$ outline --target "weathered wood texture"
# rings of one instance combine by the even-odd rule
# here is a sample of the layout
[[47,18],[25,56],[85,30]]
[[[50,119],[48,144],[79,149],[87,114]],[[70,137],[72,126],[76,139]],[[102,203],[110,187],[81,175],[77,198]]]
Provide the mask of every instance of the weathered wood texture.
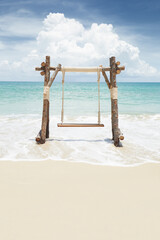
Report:
[[41,71],[43,72],[40,72],[41,76],[44,76],[45,75],[45,71]]
[[46,138],[49,138],[49,106],[50,104],[48,99],[47,108],[47,120],[46,133]]
[[[119,146],[119,136],[118,131],[119,133],[118,128],[119,130],[118,125],[118,99],[112,99],[111,97],[111,113],[112,129],[112,134],[114,142],[115,147],[116,146]],[[111,57],[110,60],[110,69],[111,67],[110,76],[110,88],[117,88],[116,79],[116,74],[117,68],[116,64],[115,57]]]
[[[46,138],[49,138],[49,99],[44,99],[44,123],[43,125],[44,133],[42,132],[43,133],[42,138],[43,140],[46,136]],[[45,86],[47,86],[50,79],[50,57],[48,56],[46,56],[45,72],[44,85]]]
[[44,62],[42,62],[41,65],[41,67],[45,67],[46,63]]
[[[42,120],[41,131],[40,138],[36,138],[36,140],[37,142],[42,144],[45,143],[46,138],[49,138],[49,99],[45,99],[43,94],[43,107]],[[46,56],[46,59],[45,66],[41,67],[44,68],[45,68],[44,85],[44,90],[48,85],[48,84],[50,77],[50,57],[48,56]],[[44,63],[41,64],[44,65]]]
[[41,138],[41,129],[36,137],[36,141],[39,142],[40,142]]

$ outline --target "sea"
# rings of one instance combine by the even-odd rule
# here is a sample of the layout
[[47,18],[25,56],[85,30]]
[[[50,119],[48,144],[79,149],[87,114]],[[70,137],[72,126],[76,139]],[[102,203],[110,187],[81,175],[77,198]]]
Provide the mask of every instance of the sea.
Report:
[[[61,122],[62,92],[62,86],[60,82],[54,82],[50,90],[50,138],[46,140],[46,144],[36,144],[35,138],[41,127],[43,100],[43,82],[6,82],[0,81],[0,160],[7,161],[44,161],[48,160],[57,161],[62,161],[81,162],[89,164],[117,166],[130,167],[150,162],[155,163],[160,163],[160,83],[128,82],[118,82],[118,98],[119,126],[124,136],[121,147],[115,147],[112,140],[111,121],[111,107],[110,94],[107,86],[105,82],[100,83],[100,91],[101,123],[104,123],[104,128],[58,128],[56,124]],[[98,87],[96,82],[66,82],[64,86],[64,122],[69,123],[97,123],[98,119]]]

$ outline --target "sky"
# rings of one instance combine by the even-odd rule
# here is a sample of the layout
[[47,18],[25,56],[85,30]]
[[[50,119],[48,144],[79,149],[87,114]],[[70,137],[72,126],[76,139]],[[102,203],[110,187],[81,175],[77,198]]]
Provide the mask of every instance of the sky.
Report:
[[[116,56],[116,59],[126,66],[126,70],[118,76],[119,81],[132,81],[160,82],[160,68],[159,64],[160,48],[160,1],[156,0],[148,1],[149,0],[133,1],[121,0],[107,1],[101,0],[97,1],[93,0],[70,1],[46,0],[37,0],[31,1],[29,0],[23,1],[0,0],[0,70],[1,72],[0,81],[43,81],[39,73],[34,71],[34,68],[40,66],[41,62],[44,61],[46,55],[51,55],[51,65],[56,66],[59,62],[64,66],[100,66],[98,65],[108,66],[109,62],[109,57]],[[81,75],[76,77],[81,80]],[[89,75],[88,79],[93,78]]]

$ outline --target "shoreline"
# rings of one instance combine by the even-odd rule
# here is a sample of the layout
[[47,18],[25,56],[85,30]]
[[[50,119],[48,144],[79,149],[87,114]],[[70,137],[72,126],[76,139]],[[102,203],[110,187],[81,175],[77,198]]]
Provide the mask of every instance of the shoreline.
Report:
[[[109,165],[107,166],[116,165],[132,165],[154,161],[155,162],[159,162],[159,133],[157,130],[160,126],[160,115],[138,117],[126,116],[124,115],[119,117],[119,126],[124,135],[125,140],[121,142],[123,146],[122,148],[115,148],[112,139],[110,115],[105,118],[102,115],[102,123],[106,126],[103,128],[91,128],[87,128],[83,129],[79,128],[57,128],[57,122],[59,122],[59,118],[54,116],[50,118],[50,137],[45,144],[40,145],[36,145],[35,138],[41,127],[41,119],[36,117],[22,116],[23,117],[18,116],[11,118],[6,118],[8,117],[1,118],[1,133],[2,137],[0,141],[1,148],[0,153],[0,160],[7,160],[20,161],[23,159],[24,161],[33,160],[37,161],[46,160],[63,160],[81,162],[86,162],[96,164]],[[94,123],[98,119],[94,117],[86,118],[82,117],[75,119],[71,118],[67,119],[67,122],[87,122]],[[10,132],[10,137],[6,136],[6,132]]]
[[122,167],[102,166],[80,163],[51,161],[31,162],[22,162],[0,161],[0,224],[1,228],[0,235],[0,239],[6,240],[10,240],[14,239],[19,240],[40,240],[45,239],[49,240],[54,239],[58,240],[67,239],[74,239],[78,240],[82,239],[105,240],[107,239],[118,240],[151,240],[149,239],[159,240],[160,236],[160,230],[159,226],[160,216],[160,164],[151,163],[133,167]]

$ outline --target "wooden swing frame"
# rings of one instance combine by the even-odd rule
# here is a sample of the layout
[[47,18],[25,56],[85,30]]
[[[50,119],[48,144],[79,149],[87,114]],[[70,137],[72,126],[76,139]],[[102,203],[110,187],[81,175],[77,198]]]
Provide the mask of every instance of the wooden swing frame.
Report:
[[[98,72],[98,85],[100,82],[100,72],[101,72],[110,91],[111,101],[111,108],[112,112],[111,116],[112,126],[112,134],[115,146],[120,146],[120,140],[124,140],[124,137],[120,130],[118,126],[118,94],[116,80],[116,75],[120,73],[122,69],[125,70],[124,66],[120,67],[120,62],[116,62],[115,57],[110,58],[110,68],[105,68],[101,66],[97,67],[63,67],[59,63],[57,67],[50,67],[50,57],[46,55],[46,61],[41,63],[41,67],[34,68],[37,71],[41,71],[40,73],[44,78],[43,104],[42,124],[41,129],[36,138],[36,142],[41,144],[45,143],[47,137],[49,139],[49,91],[59,71],[63,73],[62,84],[64,84],[64,72]],[[99,99],[98,124],[92,123],[93,124],[87,123],[63,123],[63,114],[61,117],[62,123],[57,124],[58,127],[104,127],[104,124],[100,124],[100,95],[99,84],[98,87],[98,101]],[[62,112],[63,110],[64,90],[63,88],[62,97]],[[106,74],[106,70],[110,72],[110,82]],[[50,71],[53,70],[54,72],[50,78]]]
[[[101,124],[100,115],[100,68],[77,68],[61,67],[62,75],[62,102],[61,119],[61,123],[59,123],[58,122],[57,127],[104,127],[104,124]],[[65,123],[63,122],[64,116],[64,87],[65,73],[68,72],[97,72],[98,92],[98,122],[97,124],[93,123]]]

